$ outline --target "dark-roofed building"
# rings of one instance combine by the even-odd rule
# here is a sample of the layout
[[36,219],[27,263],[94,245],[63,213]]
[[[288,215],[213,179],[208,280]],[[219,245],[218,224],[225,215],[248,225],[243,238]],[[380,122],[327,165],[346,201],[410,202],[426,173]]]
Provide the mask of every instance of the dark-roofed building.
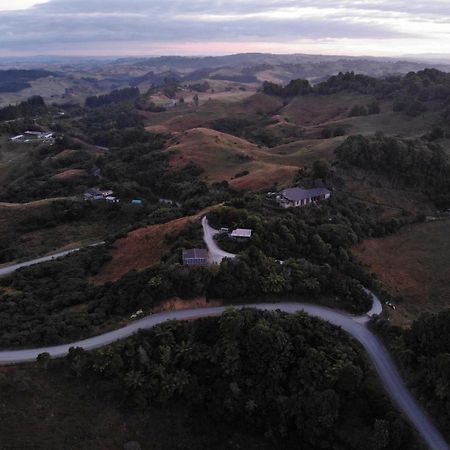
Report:
[[204,265],[208,263],[208,251],[204,249],[187,249],[182,251],[182,255],[183,265]]
[[283,208],[298,207],[305,206],[312,203],[327,199],[331,196],[331,192],[327,189],[322,187],[321,188],[305,189],[296,187],[283,190],[277,197],[277,201]]

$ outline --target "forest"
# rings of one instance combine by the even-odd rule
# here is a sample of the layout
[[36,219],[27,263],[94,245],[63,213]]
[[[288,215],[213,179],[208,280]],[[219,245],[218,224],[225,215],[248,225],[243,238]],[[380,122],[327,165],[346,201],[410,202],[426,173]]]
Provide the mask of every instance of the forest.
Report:
[[37,79],[52,76],[56,76],[56,74],[52,72],[45,70],[40,70],[36,69],[30,70],[26,70],[11,69],[7,70],[0,70],[0,92],[19,92],[22,90],[30,87],[30,81],[33,81]]
[[390,325],[387,321],[379,319],[374,325],[375,329],[384,339],[397,361],[410,387],[414,389],[418,398],[426,407],[446,436],[450,438],[450,387],[449,383],[450,375],[450,310],[448,309],[436,314],[426,313],[414,322],[410,328],[404,329]]
[[[95,352],[72,349],[63,362],[51,362],[47,370],[61,370],[72,377],[83,380],[88,388],[121,404],[123,408],[145,412],[148,404],[162,408],[174,403],[188,409],[191,416],[205,416],[232,427],[246,427],[248,431],[260,433],[273,448],[298,449],[300,441],[305,448],[346,450],[366,448],[374,450],[417,449],[409,427],[382,393],[359,346],[339,329],[305,314],[288,315],[283,313],[251,310],[236,311],[232,309],[218,318],[201,319],[191,322],[169,322],[139,334],[123,342]],[[47,356],[43,354],[39,358],[44,364]]]
[[417,190],[424,193],[438,206],[450,206],[450,161],[444,148],[437,144],[416,140],[407,140],[384,136],[379,134],[372,137],[357,135],[348,137],[344,143],[335,150],[339,161],[381,174],[388,177],[392,181]]

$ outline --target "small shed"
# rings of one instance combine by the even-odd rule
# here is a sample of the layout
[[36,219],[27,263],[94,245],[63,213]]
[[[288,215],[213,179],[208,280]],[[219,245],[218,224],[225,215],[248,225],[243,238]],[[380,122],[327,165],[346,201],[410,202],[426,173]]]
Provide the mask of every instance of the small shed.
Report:
[[252,230],[250,229],[244,229],[238,228],[234,230],[233,230],[230,235],[232,238],[239,239],[247,239],[251,238],[252,234]]
[[208,262],[208,251],[204,249],[187,249],[182,251],[182,255],[183,265],[206,265]]
[[133,199],[131,202],[132,205],[142,206],[143,203],[142,200],[138,199]]

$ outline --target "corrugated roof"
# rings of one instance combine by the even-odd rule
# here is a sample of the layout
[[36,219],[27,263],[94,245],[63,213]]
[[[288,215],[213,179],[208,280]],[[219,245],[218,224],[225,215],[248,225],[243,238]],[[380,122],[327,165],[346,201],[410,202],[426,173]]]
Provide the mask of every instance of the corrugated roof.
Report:
[[331,193],[328,189],[324,188],[303,189],[296,187],[294,188],[289,188],[282,191],[282,196],[289,200],[294,202],[311,198],[323,195],[329,194]]
[[250,229],[242,229],[238,228],[238,229],[233,230],[231,234],[232,237],[243,237],[250,238],[252,234],[252,230]]
[[204,249],[185,249],[187,250],[183,250],[182,255],[183,259],[207,259],[208,257],[208,251]]

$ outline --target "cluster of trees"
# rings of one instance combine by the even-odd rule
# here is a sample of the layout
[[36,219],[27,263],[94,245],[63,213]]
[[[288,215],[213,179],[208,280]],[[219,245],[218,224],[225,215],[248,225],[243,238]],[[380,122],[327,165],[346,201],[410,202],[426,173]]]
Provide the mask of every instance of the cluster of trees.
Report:
[[87,97],[85,102],[85,106],[88,107],[95,108],[115,103],[128,102],[126,101],[136,100],[140,95],[139,88],[135,87],[129,87],[121,89],[114,90],[107,94],[96,96]]
[[284,143],[282,137],[269,128],[266,127],[274,122],[272,117],[260,117],[256,118],[242,117],[224,117],[226,118],[215,119],[210,125],[211,128],[218,131],[240,137],[256,144],[266,146],[270,148]]
[[[287,85],[283,86],[268,82],[263,84],[263,92],[269,95],[274,95],[282,97],[292,97],[298,95],[306,95],[312,93],[319,95],[329,95],[344,91],[356,92],[360,94],[370,95],[379,100],[384,99],[393,100],[393,110],[415,116],[422,114],[428,110],[427,102],[436,102],[442,107],[447,107],[450,100],[450,74],[434,69],[426,69],[418,72],[411,72],[403,76],[391,76],[384,78],[376,78],[352,72],[342,73],[331,77],[327,80],[312,87],[307,80],[293,80]],[[373,114],[379,114],[379,106],[377,102],[365,106],[355,106],[350,113],[351,116]],[[435,104],[428,107],[436,108]]]
[[47,344],[80,338],[92,333],[95,326],[99,326],[109,319],[104,316],[95,313],[90,315],[71,307],[87,304],[92,297],[93,293],[87,281],[87,277],[95,273],[108,258],[107,249],[99,247],[95,251],[87,250],[52,262],[34,266],[22,271],[18,272],[12,277],[0,280],[0,321],[2,332],[0,336],[0,346],[8,348],[15,346]]
[[434,143],[428,143],[418,140],[408,140],[378,135],[371,137],[356,135],[348,138],[341,146],[336,149],[336,154],[340,161],[368,170],[372,170],[388,177],[393,181],[421,191],[430,197],[437,205],[444,206],[450,204],[450,162],[448,156],[442,147]]
[[25,118],[35,116],[47,112],[47,108],[45,103],[42,97],[38,96],[32,96],[26,100],[16,105],[9,105],[0,109],[0,121],[9,120],[14,120],[18,118]]
[[431,406],[434,416],[446,434],[450,437],[450,387],[449,383],[450,375],[450,310],[446,310],[437,314],[428,314],[415,321],[410,329],[404,331],[402,337],[403,343],[402,350],[398,353],[409,374],[410,378],[426,404]]
[[291,80],[286,86],[282,86],[272,82],[266,81],[263,83],[262,90],[265,94],[270,95],[274,95],[286,98],[309,94],[313,92],[313,88],[310,84],[308,80],[297,79],[295,80]]
[[51,76],[55,76],[55,74],[51,72],[44,70],[35,69],[27,70],[10,69],[0,71],[0,92],[18,92],[31,86],[29,82],[37,79]]
[[340,126],[332,127],[328,126],[324,128],[323,128],[321,132],[321,137],[325,139],[328,139],[334,137],[343,136],[346,134],[346,130],[344,126]]
[[[333,303],[337,306],[360,312],[368,308],[370,301],[361,286],[376,286],[371,276],[352,259],[350,248],[361,239],[371,236],[380,236],[397,231],[406,220],[392,219],[388,221],[381,221],[379,208],[369,207],[336,194],[319,208],[304,208],[272,217],[267,217],[257,212],[246,209],[246,204],[239,208],[229,207],[220,208],[209,213],[210,223],[217,228],[224,227],[233,228],[237,227],[253,229],[252,239],[245,243],[239,243],[223,235],[220,239],[220,245],[227,250],[234,253],[242,252],[240,259],[222,262],[221,269],[212,283],[212,293],[217,296],[220,291],[229,298],[237,297],[240,292],[249,298],[259,295],[287,295],[292,294],[318,298],[323,297],[334,298]],[[281,266],[277,261],[285,261]]]
[[274,448],[297,449],[300,441],[305,448],[344,450],[366,448],[372,450],[417,448],[409,427],[386,399],[372,379],[372,373],[358,345],[337,328],[303,314],[290,315],[249,310],[238,311],[230,310],[220,317],[203,319],[192,322],[170,322],[139,334],[119,344],[94,352],[72,349],[62,364],[66,373],[84,381],[89,388],[102,393],[143,415],[148,405],[163,407],[168,404],[178,404],[194,416],[211,417],[230,426],[244,426],[251,432],[262,434]]
[[450,310],[446,309],[436,314],[426,313],[413,322],[410,328],[404,329],[393,326],[384,320],[380,319],[373,325],[383,337],[390,348],[408,381],[409,385],[413,388],[423,404],[425,404],[443,433],[450,439],[450,356],[449,352],[450,346]]
[[211,90],[211,86],[207,81],[203,81],[205,82],[190,84],[189,87],[190,89],[197,92],[207,92],[210,88]]
[[349,113],[349,117],[364,116],[371,115],[375,115],[380,113],[380,107],[379,103],[375,101],[371,103],[366,106],[356,105],[351,109]]

